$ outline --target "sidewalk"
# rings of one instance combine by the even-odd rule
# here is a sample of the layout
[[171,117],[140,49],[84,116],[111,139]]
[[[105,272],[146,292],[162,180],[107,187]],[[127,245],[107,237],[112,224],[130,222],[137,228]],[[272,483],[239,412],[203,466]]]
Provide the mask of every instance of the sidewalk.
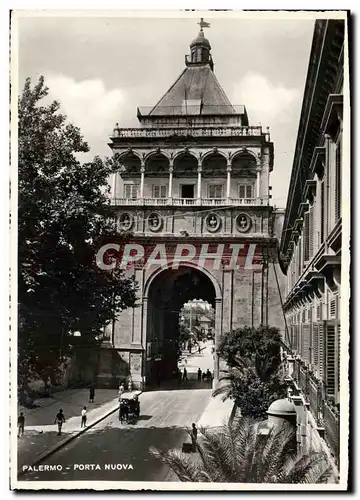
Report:
[[89,403],[89,389],[70,389],[63,391],[54,393],[48,398],[40,398],[35,401],[36,408],[29,409],[19,406],[18,411],[23,411],[25,418],[25,428],[36,426],[50,425],[54,422],[56,413],[62,408],[66,419],[76,416],[80,416],[82,408],[86,406],[89,411],[99,407],[117,396],[117,389],[95,389],[95,403]]
[[234,403],[230,398],[222,402],[222,396],[220,395],[216,397],[211,397],[209,403],[200,419],[197,424],[198,428],[204,427],[209,428],[214,428],[221,427],[225,423],[227,423],[232,413],[234,407]]
[[[47,405],[29,410],[23,410],[27,412],[26,416],[24,436],[17,439],[18,470],[24,465],[30,465],[40,460],[43,455],[54,451],[91,427],[110,414],[117,410],[118,406],[117,390],[99,389],[96,390],[95,399],[96,403],[92,404],[88,404],[88,391],[84,390],[65,391],[61,393],[57,393],[54,401],[50,404],[51,398],[47,398]],[[61,407],[64,411],[66,421],[62,429],[62,435],[59,437],[57,427],[54,423],[55,414]],[[87,406],[88,410],[87,419],[87,426],[81,429],[80,424],[81,420],[80,413],[83,406]],[[48,425],[28,425],[29,420],[32,422],[39,422],[46,421]]]

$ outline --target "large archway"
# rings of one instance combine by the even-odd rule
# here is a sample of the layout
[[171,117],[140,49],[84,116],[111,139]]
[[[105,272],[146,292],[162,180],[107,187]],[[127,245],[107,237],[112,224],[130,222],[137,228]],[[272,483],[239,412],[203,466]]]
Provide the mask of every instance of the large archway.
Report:
[[146,334],[147,349],[146,356],[146,380],[150,385],[160,375],[162,380],[167,380],[172,378],[177,369],[180,330],[179,329],[179,316],[184,304],[194,299],[202,299],[210,304],[216,312],[219,295],[219,287],[214,284],[214,279],[202,270],[186,265],[181,265],[178,269],[169,268],[161,271],[151,278],[147,291]]

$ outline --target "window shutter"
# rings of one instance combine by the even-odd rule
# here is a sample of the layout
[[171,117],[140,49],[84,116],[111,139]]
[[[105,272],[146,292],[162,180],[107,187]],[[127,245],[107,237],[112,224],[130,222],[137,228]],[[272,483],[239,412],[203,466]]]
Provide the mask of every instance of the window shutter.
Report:
[[302,273],[303,264],[302,261],[302,241],[303,241],[302,238],[299,238],[298,245],[298,277],[300,277]]
[[308,262],[309,260],[309,213],[305,213],[304,216],[304,236],[303,240],[304,244],[304,264]]
[[340,391],[340,357],[341,349],[340,351],[341,345],[341,327],[340,322],[337,326],[337,343],[336,364],[336,393],[335,391],[336,402],[340,402],[338,399]]
[[317,321],[321,321],[322,319],[322,305],[320,304],[318,304],[316,310],[316,317]]
[[336,146],[335,159],[335,222],[339,220],[341,216],[341,164],[342,144],[340,139]]
[[137,190],[138,186],[135,184],[124,184],[124,197],[128,199],[132,199],[137,198]]
[[334,298],[330,300],[329,307],[329,316],[332,318],[336,318],[337,316],[337,297],[334,297]]
[[298,351],[298,325],[294,325],[294,350],[297,351]]
[[239,198],[243,199],[247,197],[246,196],[245,185],[239,185]]
[[310,363],[310,325],[308,324],[303,324],[302,327],[302,345],[303,343],[302,350],[302,355],[303,359],[306,363]]
[[311,206],[309,212],[309,230],[308,235],[309,255],[309,259],[313,258],[314,252],[314,206]]
[[335,324],[331,323],[325,323],[326,336],[325,367],[326,365],[325,376],[326,392],[328,396],[335,396],[336,367],[336,354],[337,346],[336,337]]
[[317,370],[319,371],[319,326],[316,322],[313,325],[313,340],[312,338],[313,344],[313,362]]
[[162,187],[161,185],[161,197],[164,198],[166,197],[166,194],[167,188],[164,184]]
[[324,331],[324,327],[323,323],[319,323],[318,336],[318,366],[319,374],[322,379],[324,378],[324,366],[325,352]]
[[324,236],[325,229],[324,225],[325,213],[325,185],[323,180],[321,184],[320,211],[320,243],[321,245],[324,241],[325,235]]
[[246,198],[252,198],[252,187],[251,185],[247,185],[246,188]]

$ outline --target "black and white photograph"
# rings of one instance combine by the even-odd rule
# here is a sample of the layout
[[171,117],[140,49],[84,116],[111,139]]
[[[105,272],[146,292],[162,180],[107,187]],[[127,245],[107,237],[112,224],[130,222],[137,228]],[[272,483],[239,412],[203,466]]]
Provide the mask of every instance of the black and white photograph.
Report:
[[347,491],[349,462],[350,138],[349,11],[79,10],[12,10],[11,15],[11,170],[11,339],[11,489],[19,490],[326,491]]

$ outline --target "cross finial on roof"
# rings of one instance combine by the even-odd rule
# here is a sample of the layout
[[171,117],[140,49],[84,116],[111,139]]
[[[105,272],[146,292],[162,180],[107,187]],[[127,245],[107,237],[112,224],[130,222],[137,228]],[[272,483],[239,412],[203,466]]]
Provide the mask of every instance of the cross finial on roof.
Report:
[[199,23],[197,23],[200,27],[201,32],[204,29],[202,28],[206,28],[210,27],[210,23],[206,22],[203,18],[201,18]]

